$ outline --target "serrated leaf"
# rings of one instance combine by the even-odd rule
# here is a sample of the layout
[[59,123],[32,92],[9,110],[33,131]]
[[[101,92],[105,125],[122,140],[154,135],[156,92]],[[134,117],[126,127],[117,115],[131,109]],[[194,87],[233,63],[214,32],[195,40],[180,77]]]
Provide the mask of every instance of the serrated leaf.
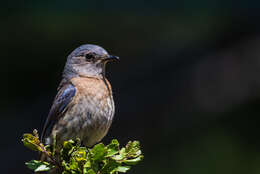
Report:
[[122,148],[119,152],[119,154],[117,155],[112,156],[111,158],[117,161],[123,160],[126,156],[128,154],[125,152],[125,148]]
[[67,163],[63,160],[62,162],[62,166],[63,166],[65,170],[69,170],[70,169]]
[[87,161],[84,165],[83,167],[86,168],[90,168],[91,167],[91,163],[88,159]]
[[116,161],[111,159],[107,159],[109,160],[106,160],[104,165],[101,170],[101,174],[111,174],[116,171],[114,170],[119,166],[121,165]]
[[[92,169],[88,170],[86,170],[86,174],[96,174],[94,170]],[[84,172],[84,174],[85,174],[85,173]]]
[[74,146],[76,146],[74,144],[76,143],[72,140],[68,140],[70,141],[64,141],[63,145],[63,149],[70,149]]
[[78,170],[79,168],[79,163],[77,161],[73,160],[71,160],[69,167],[70,172],[72,170]]
[[62,159],[66,160],[64,161],[69,161],[71,155],[75,148],[75,142],[72,140],[68,140],[70,141],[64,141],[63,146],[63,147],[60,151],[60,152]]
[[49,166],[44,165],[40,165],[37,169],[34,170],[34,172],[40,172],[47,171],[51,169]]
[[28,166],[27,167],[31,169],[35,172],[47,171],[53,168],[55,166],[53,166],[47,162],[40,161],[34,160],[33,160],[29,162],[24,163]]
[[115,139],[113,139],[110,144],[106,146],[107,150],[107,153],[106,157],[109,157],[114,155],[118,153],[119,151],[119,142]]
[[86,151],[84,150],[76,150],[72,155],[72,156],[78,163],[82,163],[82,162],[86,161]]
[[126,149],[125,148],[121,148],[120,152],[119,153],[123,155],[124,154],[126,154]]
[[143,160],[143,155],[142,155],[138,157],[133,159],[129,159],[123,160],[123,164],[124,163],[128,165],[135,165],[139,162]]
[[132,143],[130,140],[126,146],[125,152],[126,152],[128,157],[134,157],[132,158],[139,156],[141,154],[140,147],[140,143],[137,141],[133,141]]
[[[62,174],[112,174],[118,174],[118,172],[127,172],[131,167],[127,165],[135,165],[144,158],[140,149],[140,145],[138,141],[129,142],[126,146],[120,149],[119,146],[119,142],[115,139],[112,140],[111,143],[106,146],[102,143],[96,145],[91,149],[84,147],[80,147],[80,140],[78,139],[74,141],[73,140],[65,141],[61,150],[56,152],[58,154],[51,153],[51,149],[55,148],[55,145],[50,146],[52,147],[42,145],[38,139],[38,135],[36,131],[34,131],[34,135],[30,134],[24,134],[23,141],[26,147],[28,147],[33,150],[48,152],[50,155],[61,158],[59,162],[63,169]],[[49,163],[35,160],[25,163],[29,168],[37,172],[47,171],[55,167]]]
[[28,134],[24,134],[23,137],[22,141],[24,145],[25,146],[30,149],[34,151],[42,151],[41,144],[38,138],[32,135],[33,134],[26,133]]
[[131,167],[129,166],[118,166],[115,170],[115,171],[124,173],[128,171]]
[[103,143],[101,143],[96,145],[91,149],[90,153],[91,151],[92,160],[97,161],[97,162],[103,160],[107,152],[105,147]]
[[112,156],[111,158],[117,161],[123,160],[125,156],[124,156],[120,154],[118,155]]

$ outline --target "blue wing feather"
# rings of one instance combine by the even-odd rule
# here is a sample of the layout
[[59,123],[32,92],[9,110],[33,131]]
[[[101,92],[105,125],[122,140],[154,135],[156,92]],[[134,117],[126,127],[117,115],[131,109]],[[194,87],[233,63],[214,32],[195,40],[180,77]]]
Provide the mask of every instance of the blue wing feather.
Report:
[[70,85],[63,91],[63,92],[59,98],[57,99],[60,104],[60,107],[58,111],[61,112],[64,110],[71,100],[73,96],[74,97],[76,92],[76,88],[74,86]]
[[41,141],[43,141],[46,135],[47,129],[50,132],[56,122],[64,112],[71,101],[75,95],[76,91],[76,88],[71,84],[68,84],[64,85],[59,89],[58,93],[55,98],[52,106],[45,123],[44,126],[41,136]]

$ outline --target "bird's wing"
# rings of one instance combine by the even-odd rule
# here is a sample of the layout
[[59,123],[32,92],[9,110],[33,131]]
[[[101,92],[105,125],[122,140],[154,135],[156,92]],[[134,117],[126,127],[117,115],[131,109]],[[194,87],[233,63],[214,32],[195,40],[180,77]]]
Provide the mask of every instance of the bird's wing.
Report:
[[58,93],[55,98],[52,106],[48,115],[46,122],[45,122],[41,136],[41,141],[43,141],[46,135],[47,130],[50,132],[56,122],[60,117],[66,110],[68,106],[68,105],[72,100],[75,95],[76,91],[76,88],[71,84],[67,84],[65,85],[64,85],[60,88],[59,89]]

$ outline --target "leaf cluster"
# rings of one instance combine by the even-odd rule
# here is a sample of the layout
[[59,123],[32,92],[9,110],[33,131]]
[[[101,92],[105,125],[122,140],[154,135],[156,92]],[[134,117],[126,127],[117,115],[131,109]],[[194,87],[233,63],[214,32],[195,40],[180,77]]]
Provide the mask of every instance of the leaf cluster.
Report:
[[129,141],[125,147],[120,148],[119,142],[115,139],[112,140],[111,143],[106,146],[102,143],[100,143],[91,148],[83,147],[80,146],[80,140],[78,139],[75,141],[71,140],[63,142],[63,147],[58,152],[55,148],[55,144],[51,147],[40,142],[36,129],[32,134],[24,134],[22,141],[26,147],[32,150],[41,152],[48,157],[46,161],[32,160],[26,163],[27,167],[31,169],[35,172],[52,171],[57,171],[57,173],[68,174],[112,174],[121,172],[124,173],[128,171],[131,167],[131,166],[135,165],[143,159],[142,153],[140,149],[140,145],[138,141]]

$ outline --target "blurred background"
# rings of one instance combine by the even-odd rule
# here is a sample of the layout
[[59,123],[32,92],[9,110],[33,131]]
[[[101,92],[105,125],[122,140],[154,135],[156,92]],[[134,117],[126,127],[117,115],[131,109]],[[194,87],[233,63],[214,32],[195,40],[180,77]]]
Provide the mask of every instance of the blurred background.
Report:
[[65,0],[25,1],[18,0],[1,2],[1,25],[0,29],[1,67],[0,131],[2,136],[0,141],[1,157],[1,173],[30,173],[23,163],[37,157],[37,154],[25,148],[21,141],[23,133],[31,132],[35,128],[41,131],[56,92],[67,56],[74,49],[82,44],[89,43],[100,45],[112,54],[120,56],[121,61],[107,66],[107,76],[112,84],[116,108],[115,118],[111,128],[104,140],[107,144],[112,138],[118,138],[122,144],[135,139],[140,140],[145,157],[144,161],[132,169],[128,174],[155,174],[162,173],[185,174],[231,174],[255,174],[260,173],[260,129],[259,125],[260,117],[260,27],[259,18],[260,14],[259,1],[225,0],[207,1],[203,0],[165,1],[102,1],[71,1]]

